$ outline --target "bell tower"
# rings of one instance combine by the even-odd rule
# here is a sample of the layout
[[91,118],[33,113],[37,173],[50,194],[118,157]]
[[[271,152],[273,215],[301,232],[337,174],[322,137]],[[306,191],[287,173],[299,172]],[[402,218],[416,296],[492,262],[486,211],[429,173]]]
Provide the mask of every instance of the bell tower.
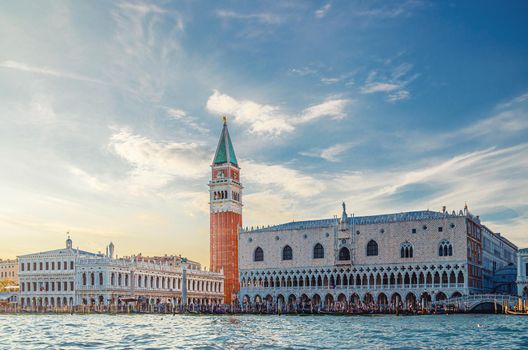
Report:
[[233,300],[233,294],[238,292],[239,287],[238,276],[238,230],[242,225],[242,186],[240,182],[240,171],[227,127],[227,118],[223,116],[223,127],[213,161],[211,181],[209,182],[210,202],[210,266],[212,271],[218,272],[223,271],[224,275],[224,302],[230,304]]

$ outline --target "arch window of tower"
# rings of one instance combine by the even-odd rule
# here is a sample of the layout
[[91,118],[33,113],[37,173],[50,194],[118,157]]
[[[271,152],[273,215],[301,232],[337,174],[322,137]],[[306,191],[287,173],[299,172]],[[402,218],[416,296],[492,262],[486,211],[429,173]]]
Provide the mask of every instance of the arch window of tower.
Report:
[[408,242],[405,242],[401,244],[400,252],[401,258],[413,258],[413,248],[412,244]]
[[451,243],[447,240],[442,240],[439,246],[439,252],[438,250],[439,256],[452,256],[453,254],[453,247]]
[[316,259],[323,259],[324,257],[324,247],[319,243],[318,243],[314,246],[313,251],[313,258]]
[[288,245],[287,245],[283,248],[282,255],[282,260],[291,260],[293,259],[293,255],[292,248]]
[[342,247],[339,252],[339,257],[338,257],[340,261],[346,261],[350,260],[350,252],[348,248],[344,247]]
[[264,253],[261,247],[257,247],[254,252],[254,261],[256,262],[263,261],[264,259]]
[[366,254],[368,256],[378,256],[378,245],[376,241],[372,240],[370,240],[367,245]]

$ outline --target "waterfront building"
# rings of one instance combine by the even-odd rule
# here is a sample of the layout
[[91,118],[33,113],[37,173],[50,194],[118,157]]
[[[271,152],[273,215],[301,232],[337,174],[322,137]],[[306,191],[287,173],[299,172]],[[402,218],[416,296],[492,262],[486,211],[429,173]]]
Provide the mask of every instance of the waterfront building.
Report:
[[240,181],[240,170],[228,130],[226,117],[224,117],[223,127],[211,167],[212,168],[211,179],[209,183],[210,201],[210,263],[211,271],[223,271],[225,280],[224,297],[226,303],[230,304],[236,296],[238,291],[238,231],[242,224],[242,185]]
[[[94,253],[72,248],[72,240],[68,238],[66,248],[19,256],[20,297],[19,301],[21,306],[39,306],[52,307],[84,305],[118,305],[128,301],[144,305],[167,304],[215,304],[223,302],[223,273],[209,272],[194,268],[189,268],[183,259],[179,264],[171,264],[153,260],[137,259],[133,256],[128,258],[114,258],[114,246],[111,242],[106,250],[106,254]],[[181,299],[185,292],[187,297],[185,301]],[[183,286],[186,279],[186,288]]]
[[500,233],[495,233],[485,225],[482,225],[483,240],[482,238],[483,260],[482,268],[483,276],[483,288],[485,293],[516,294],[516,288],[515,284],[516,278],[516,253],[519,248]]
[[[479,217],[471,214],[466,206],[463,211],[449,213],[445,209],[441,212],[427,210],[370,216],[348,217],[344,202],[341,218],[294,222],[272,226],[241,229],[239,237],[240,295],[242,303],[298,304],[327,305],[342,304],[393,305],[401,302],[405,305],[416,305],[485,291],[484,284],[483,266],[487,266],[483,252],[483,238],[495,242],[497,235],[486,237],[492,231],[484,230]],[[516,251],[516,246],[504,242],[507,252]]]
[[6,281],[4,280],[12,281],[17,284],[18,284],[18,263],[16,259],[0,259],[0,281]]
[[528,298],[528,248],[524,248],[519,250],[517,254],[517,280],[516,278],[517,286],[517,290],[518,296],[523,296],[524,298]]

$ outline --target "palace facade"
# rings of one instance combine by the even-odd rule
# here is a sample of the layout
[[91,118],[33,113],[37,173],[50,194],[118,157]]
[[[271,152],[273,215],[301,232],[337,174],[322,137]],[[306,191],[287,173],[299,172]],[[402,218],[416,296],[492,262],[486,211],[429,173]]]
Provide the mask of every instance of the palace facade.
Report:
[[29,307],[39,306],[52,307],[87,305],[116,305],[126,302],[135,302],[144,305],[167,304],[221,304],[223,300],[223,273],[204,271],[194,263],[187,266],[185,260],[169,259],[171,263],[153,258],[114,258],[114,246],[111,242],[104,254],[97,254],[72,248],[72,240],[68,238],[65,248],[50,251],[18,256],[20,286],[19,305]]
[[336,303],[371,304],[385,305],[401,303],[408,305],[449,298],[470,294],[487,292],[484,268],[493,264],[484,253],[483,244],[502,248],[499,258],[501,264],[514,263],[517,247],[500,235],[494,234],[480,223],[480,218],[469,213],[467,208],[458,212],[420,211],[358,217],[347,216],[344,202],[341,218],[294,222],[273,226],[240,230],[239,238],[240,296],[242,303],[267,303],[283,305],[305,303],[316,305],[327,305]]

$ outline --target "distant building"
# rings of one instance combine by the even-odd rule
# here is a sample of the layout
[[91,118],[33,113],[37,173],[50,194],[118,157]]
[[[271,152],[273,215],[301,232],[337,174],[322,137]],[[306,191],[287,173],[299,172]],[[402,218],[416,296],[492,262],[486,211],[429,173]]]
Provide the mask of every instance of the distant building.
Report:
[[495,233],[490,229],[482,224],[483,241],[482,239],[483,255],[483,262],[482,266],[483,276],[483,288],[485,293],[516,294],[515,282],[516,276],[516,253],[518,249],[516,245],[511,242],[499,233]]
[[209,182],[210,202],[210,263],[211,271],[223,271],[225,278],[224,298],[226,303],[230,304],[238,291],[238,231],[242,224],[242,186],[240,180],[240,171],[228,130],[225,116],[224,123],[219,141],[211,167],[212,173],[211,181]]
[[[50,251],[18,256],[20,285],[19,302],[21,306],[63,306],[120,304],[124,301],[133,301],[145,304],[182,304],[183,278],[183,266],[160,262],[146,261],[134,257],[123,259],[114,258],[114,245],[110,243],[105,254],[97,254],[72,248],[72,240],[68,238],[65,248]],[[223,274],[190,268],[186,272],[187,288],[187,303],[202,304],[223,303]]]
[[18,263],[16,259],[8,259],[6,260],[0,259],[0,281],[7,280],[14,281],[17,285],[18,283]]
[[517,277],[516,281],[517,285],[517,292],[519,296],[523,296],[528,299],[528,248],[524,248],[519,250],[517,254]]
[[[408,305],[489,291],[485,284],[484,267],[510,263],[516,252],[516,247],[482,225],[478,216],[471,215],[466,208],[456,213],[425,211],[420,211],[358,217],[347,216],[344,203],[341,218],[294,222],[279,225],[240,230],[239,239],[240,297],[245,303],[264,302],[279,303],[283,305],[307,302],[314,304],[351,303],[356,304],[360,303],[386,305],[402,301]],[[500,247],[500,255],[494,258],[484,254],[483,241],[487,242],[487,250]]]

